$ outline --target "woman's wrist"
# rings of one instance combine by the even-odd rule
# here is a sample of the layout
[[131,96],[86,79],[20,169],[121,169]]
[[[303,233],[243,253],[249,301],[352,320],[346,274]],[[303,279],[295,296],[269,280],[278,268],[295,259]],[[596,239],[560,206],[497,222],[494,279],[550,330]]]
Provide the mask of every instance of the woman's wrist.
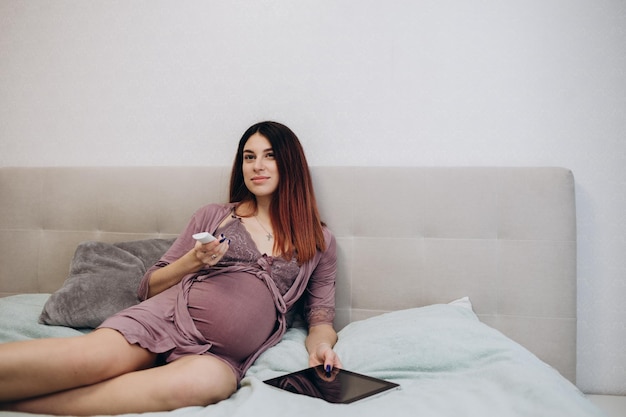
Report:
[[315,350],[318,350],[320,346],[324,345],[328,346],[328,348],[332,349],[332,344],[328,342],[319,342],[315,347],[314,351]]
[[327,342],[318,342],[309,353],[310,358],[323,358],[324,354],[327,350],[332,350],[333,348],[331,343]]
[[200,270],[204,267],[210,266],[202,261],[198,255],[196,250],[197,249],[193,248],[188,252],[181,258],[185,263],[183,269],[187,271],[187,273],[192,273],[196,272]]

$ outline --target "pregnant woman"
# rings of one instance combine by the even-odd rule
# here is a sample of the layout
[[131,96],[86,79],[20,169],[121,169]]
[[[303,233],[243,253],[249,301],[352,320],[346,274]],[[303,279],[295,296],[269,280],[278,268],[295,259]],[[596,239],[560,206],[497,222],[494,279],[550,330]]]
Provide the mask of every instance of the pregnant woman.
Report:
[[[0,345],[0,409],[50,414],[89,415],[169,410],[192,405],[207,405],[227,398],[235,392],[246,371],[261,353],[279,341],[287,328],[287,315],[300,305],[309,330],[306,342],[310,366],[341,367],[341,362],[333,350],[337,336],[332,324],[335,310],[336,245],[334,237],[320,219],[307,162],[300,141],[289,128],[276,122],[262,122],[249,127],[240,140],[232,169],[229,202],[208,205],[198,209],[173,245],[145,275],[138,290],[142,302],[107,319],[92,333],[72,338],[31,340]],[[192,235],[207,231],[218,238],[208,243],[197,242]],[[198,178],[194,184],[180,184],[193,192],[212,178]]]

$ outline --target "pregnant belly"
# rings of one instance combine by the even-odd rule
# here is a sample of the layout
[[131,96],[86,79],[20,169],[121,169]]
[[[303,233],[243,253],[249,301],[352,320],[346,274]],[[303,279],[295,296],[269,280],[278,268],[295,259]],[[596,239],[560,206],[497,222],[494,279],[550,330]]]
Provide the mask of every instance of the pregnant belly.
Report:
[[213,344],[211,351],[217,355],[230,357],[236,361],[242,361],[257,350],[267,339],[274,329],[276,322],[276,310],[270,293],[265,284],[255,276],[244,272],[216,276],[193,284],[189,294],[188,308],[191,316],[197,328],[207,340]]

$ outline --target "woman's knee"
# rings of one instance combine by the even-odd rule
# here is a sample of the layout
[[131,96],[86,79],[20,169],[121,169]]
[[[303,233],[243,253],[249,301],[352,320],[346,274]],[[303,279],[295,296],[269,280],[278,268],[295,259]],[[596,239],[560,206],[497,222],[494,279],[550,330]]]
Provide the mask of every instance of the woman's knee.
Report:
[[216,403],[231,396],[237,390],[237,380],[233,371],[225,362],[212,356],[206,355],[195,355],[181,358],[170,364],[172,378],[169,378],[168,386],[169,396],[174,403],[172,408],[178,408],[188,406],[204,406]]

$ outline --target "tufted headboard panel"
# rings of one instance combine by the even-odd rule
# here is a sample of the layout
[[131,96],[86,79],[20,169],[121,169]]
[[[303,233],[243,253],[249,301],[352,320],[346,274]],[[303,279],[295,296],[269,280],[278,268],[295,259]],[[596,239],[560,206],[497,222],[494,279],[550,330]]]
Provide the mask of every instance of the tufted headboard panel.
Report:
[[[480,319],[521,344],[575,382],[576,368],[576,227],[573,173],[563,168],[444,167],[312,167],[316,192],[323,218],[338,238],[339,264],[336,323],[339,328],[349,322],[393,310],[449,301],[468,295]],[[77,244],[84,240],[119,241],[158,237],[173,237],[182,230],[193,211],[205,203],[226,201],[230,167],[15,167],[0,170],[0,296],[28,292],[52,292],[60,287],[67,275],[69,264]]]

